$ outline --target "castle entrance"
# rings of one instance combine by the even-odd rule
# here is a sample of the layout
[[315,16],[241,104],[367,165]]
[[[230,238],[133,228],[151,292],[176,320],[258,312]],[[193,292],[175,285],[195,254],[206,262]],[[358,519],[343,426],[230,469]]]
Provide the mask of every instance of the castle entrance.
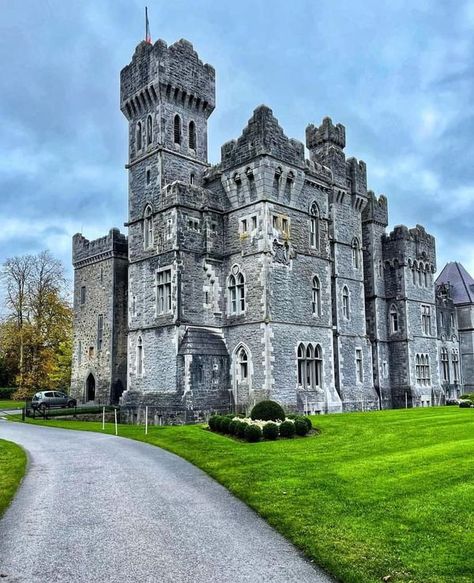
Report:
[[90,373],[87,378],[86,383],[86,401],[94,401],[95,399],[95,379],[92,373]]

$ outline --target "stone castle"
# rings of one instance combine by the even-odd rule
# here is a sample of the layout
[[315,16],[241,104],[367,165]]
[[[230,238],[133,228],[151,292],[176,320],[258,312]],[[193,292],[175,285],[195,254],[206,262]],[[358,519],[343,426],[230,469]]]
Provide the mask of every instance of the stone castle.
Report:
[[[287,137],[268,106],[257,107],[240,137],[222,145],[220,164],[209,166],[207,155],[207,122],[215,107],[215,70],[202,62],[188,40],[181,40],[170,46],[160,39],[153,45],[142,41],[121,74],[121,110],[129,123],[129,193],[128,238],[117,229],[93,242],[76,233],[73,240],[75,324],[72,392],[81,402],[119,403],[133,422],[147,405],[154,418],[198,419],[214,410],[245,410],[261,399],[272,398],[291,410],[313,413],[441,404],[462,392],[458,307],[450,274],[435,286],[436,259],[434,238],[421,226],[410,229],[402,225],[387,233],[388,216],[387,199],[368,190],[365,163],[345,155],[345,127],[328,119],[306,128],[307,160],[303,143]],[[472,279],[464,330],[472,360],[474,285]]]

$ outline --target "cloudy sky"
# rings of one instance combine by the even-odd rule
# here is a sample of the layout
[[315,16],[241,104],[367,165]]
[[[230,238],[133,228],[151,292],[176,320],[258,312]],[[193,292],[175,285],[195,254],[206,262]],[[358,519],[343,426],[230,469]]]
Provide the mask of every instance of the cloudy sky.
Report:
[[[269,104],[288,136],[303,140],[305,127],[328,115],[346,126],[347,153],[367,161],[370,188],[389,197],[390,225],[422,223],[437,239],[439,270],[448,260],[459,260],[474,274],[474,1],[410,0],[363,0],[241,0],[237,2],[202,0],[148,0],[152,38],[172,43],[182,37],[191,41],[203,60],[212,64],[217,71],[217,106],[209,125],[210,162],[219,162],[221,143],[238,136],[257,104]],[[81,230],[89,239],[104,235],[112,225],[122,227],[127,211],[126,122],[119,110],[119,70],[128,63],[137,43],[143,38],[144,3],[132,0],[0,0],[0,153],[0,258],[48,248],[70,267],[70,237]]]

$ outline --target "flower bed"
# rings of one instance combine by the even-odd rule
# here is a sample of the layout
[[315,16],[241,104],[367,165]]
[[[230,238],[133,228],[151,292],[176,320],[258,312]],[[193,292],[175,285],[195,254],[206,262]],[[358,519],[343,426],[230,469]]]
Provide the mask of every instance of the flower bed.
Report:
[[293,415],[282,420],[272,420],[272,421],[235,416],[232,413],[224,416],[220,415],[214,415],[209,418],[209,428],[211,431],[228,435],[251,442],[256,442],[262,440],[274,440],[280,438],[292,439],[295,435],[303,437],[309,434],[312,428],[312,424],[310,418],[305,416]]

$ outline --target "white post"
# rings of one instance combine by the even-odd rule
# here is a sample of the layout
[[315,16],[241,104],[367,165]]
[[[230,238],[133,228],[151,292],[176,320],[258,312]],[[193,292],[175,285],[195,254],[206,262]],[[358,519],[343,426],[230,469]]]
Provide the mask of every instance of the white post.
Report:
[[105,406],[103,406],[102,424],[102,430],[105,430]]
[[146,406],[145,409],[145,435],[149,434],[148,433],[148,406]]
[[118,435],[117,418],[117,409],[114,409],[115,423],[115,433],[116,437]]
[[405,391],[405,407],[407,410],[408,406],[408,400],[407,391]]

